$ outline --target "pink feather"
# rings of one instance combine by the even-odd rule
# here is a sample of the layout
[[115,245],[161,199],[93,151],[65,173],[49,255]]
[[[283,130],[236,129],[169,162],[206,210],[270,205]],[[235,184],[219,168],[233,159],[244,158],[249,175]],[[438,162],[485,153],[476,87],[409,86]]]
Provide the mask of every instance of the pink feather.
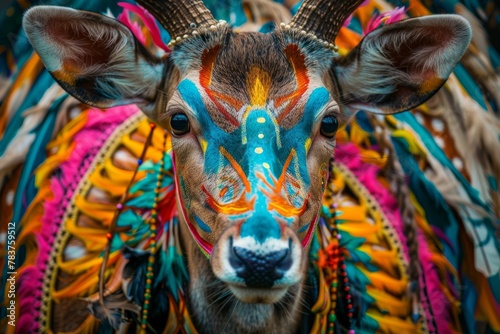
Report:
[[[353,15],[352,13],[351,15],[349,15],[347,19],[344,21],[343,26],[344,27],[350,26],[349,25],[352,19]],[[362,7],[368,5],[370,2],[370,0],[366,0],[360,4],[359,7]]]
[[18,333],[37,331],[37,324],[35,320],[39,315],[39,306],[41,298],[42,283],[46,269],[56,236],[61,227],[61,220],[78,184],[92,161],[104,143],[118,126],[129,117],[139,112],[138,108],[134,105],[109,108],[106,112],[96,109],[88,110],[88,119],[83,129],[74,136],[73,140],[76,144],[68,159],[59,166],[61,173],[57,176],[53,176],[50,180],[50,187],[53,198],[44,202],[44,213],[42,217],[40,230],[35,235],[38,248],[38,253],[34,265],[25,269],[19,279],[19,289],[20,311],[19,325],[15,328]]
[[129,10],[139,16],[142,20],[144,24],[151,34],[154,44],[168,53],[172,50],[162,41],[161,36],[160,30],[154,18],[146,9],[141,6],[123,2],[119,2],[118,5],[127,10]]
[[348,18],[344,21],[343,26],[344,27],[350,26],[349,25],[352,19],[353,15],[352,14],[348,16]]
[[145,45],[146,41],[146,39],[140,28],[140,26],[135,22],[130,21],[129,12],[127,9],[124,9],[121,14],[118,15],[117,19],[131,30],[135,37],[139,40],[142,45]]
[[378,168],[376,166],[363,162],[360,157],[361,154],[359,149],[356,145],[349,143],[350,144],[337,145],[335,152],[335,160],[347,166],[378,202],[397,234],[403,246],[404,255],[408,260],[408,252],[406,246],[406,238],[403,232],[402,222],[399,214],[397,201],[388,190],[381,186],[377,179]]
[[397,22],[401,20],[405,17],[407,9],[404,7],[396,7],[392,10],[372,17],[363,31],[363,34],[366,35],[371,32],[378,28],[382,23],[389,24]]
[[[438,270],[432,260],[432,254],[429,249],[427,242],[423,234],[420,230],[418,234],[419,250],[419,257],[422,268],[422,275],[420,280],[421,290],[421,300],[429,303],[427,305],[423,305],[426,312],[426,318],[435,320],[426,322],[431,333],[439,330],[439,333],[452,334],[453,332],[449,325],[451,321],[450,308],[450,301],[444,294],[441,288],[442,283],[438,274]],[[454,286],[451,282],[448,286]],[[434,328],[434,322],[435,324],[437,328]]]
[[[402,223],[396,198],[392,194],[392,193],[380,184],[377,179],[379,171],[377,167],[364,162],[360,158],[361,153],[358,147],[351,143],[337,146],[335,152],[335,159],[349,168],[366,188],[372,196],[376,199],[391,225],[395,230],[399,239],[402,243],[404,255],[407,261],[409,257]],[[450,313],[450,302],[441,289],[441,282],[438,273],[438,269],[431,260],[432,254],[422,232],[418,230],[419,254],[419,258],[422,265],[422,274],[420,282],[421,288],[421,300],[425,302],[429,301],[430,304],[423,305],[428,320],[433,319],[440,333],[452,333],[449,323],[451,322]],[[428,321],[429,330],[434,328],[434,322]],[[454,286],[451,282],[449,286]]]

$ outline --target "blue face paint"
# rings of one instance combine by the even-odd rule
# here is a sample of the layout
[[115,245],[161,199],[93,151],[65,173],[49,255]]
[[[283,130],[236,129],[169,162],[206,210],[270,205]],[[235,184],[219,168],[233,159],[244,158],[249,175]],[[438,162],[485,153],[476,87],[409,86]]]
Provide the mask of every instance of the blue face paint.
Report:
[[204,222],[198,216],[194,215],[194,219],[198,226],[201,230],[207,233],[211,233],[212,231],[210,227]]
[[[179,84],[178,89],[181,97],[194,113],[199,124],[202,130],[202,136],[207,143],[207,149],[205,153],[205,157],[204,172],[208,174],[215,174],[219,172],[221,157],[219,146],[222,145],[225,147],[233,147],[235,142],[239,141],[238,133],[229,134],[216,125],[214,121],[212,120],[203,100],[198,88],[192,81],[185,79]],[[239,159],[242,154],[235,154],[235,159]]]
[[[201,140],[205,141],[204,156],[204,172],[213,183],[206,187],[206,195],[217,204],[210,206],[215,212],[227,214],[231,219],[246,219],[241,228],[241,237],[250,236],[263,243],[266,238],[280,238],[281,230],[279,221],[290,225],[299,214],[295,211],[306,206],[310,182],[307,166],[307,142],[311,140],[311,132],[318,114],[330,100],[330,93],[323,87],[317,88],[309,95],[300,119],[289,129],[279,126],[274,112],[266,107],[255,109],[249,106],[238,127],[230,132],[221,129],[213,119],[196,84],[186,78],[178,85],[178,91],[181,97],[194,114],[201,129]],[[225,211],[225,206],[231,206],[242,194],[246,203],[253,203],[252,209],[244,213],[229,213]],[[200,218],[194,215],[195,224],[203,231],[210,234],[212,228]],[[300,229],[299,233],[306,231],[310,223]],[[214,180],[220,180],[220,184],[215,184]]]
[[326,106],[330,99],[330,93],[323,87],[319,87],[312,91],[306,103],[303,115],[300,120],[294,127],[288,130],[284,131],[282,136],[283,140],[283,147],[280,151],[280,158],[283,159],[283,156],[292,149],[294,149],[296,153],[296,159],[295,161],[298,165],[299,175],[303,182],[305,187],[309,187],[310,179],[306,164],[307,154],[305,143],[310,137],[314,122],[319,112]]
[[298,230],[298,233],[303,233],[307,231],[310,225],[310,223],[307,223]]

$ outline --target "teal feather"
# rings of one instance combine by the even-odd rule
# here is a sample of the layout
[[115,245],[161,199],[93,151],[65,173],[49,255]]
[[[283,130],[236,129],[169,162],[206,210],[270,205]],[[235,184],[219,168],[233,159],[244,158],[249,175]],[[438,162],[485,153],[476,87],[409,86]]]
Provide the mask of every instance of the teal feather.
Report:
[[30,178],[32,183],[33,181],[32,176],[36,168],[43,162],[46,157],[45,152],[45,148],[50,140],[57,114],[57,112],[65,97],[64,97],[57,100],[48,111],[43,122],[34,130],[37,134],[36,138],[33,142],[27,155],[18,184],[13,206],[13,221],[19,221],[24,214],[27,207],[36,194],[33,194],[33,191],[30,192],[30,197],[26,197],[26,190],[29,186]]
[[[43,71],[32,86],[29,92],[13,115],[8,125],[0,142],[0,156],[2,156],[10,142],[16,135],[24,120],[23,112],[39,103],[40,100],[47,88],[54,84],[54,81],[48,72]],[[53,105],[51,109],[57,111]]]
[[320,242],[319,242],[317,233],[314,233],[312,238],[311,241],[309,252],[309,255],[310,259],[315,260],[319,259],[318,258],[318,254],[321,247]]
[[362,331],[359,330],[355,332],[357,333],[367,333],[365,332],[372,333],[376,333],[379,328],[379,325],[377,321],[368,315],[365,315],[360,318],[359,323],[359,327],[364,329]]
[[489,277],[488,280],[489,285],[490,285],[493,296],[494,297],[496,301],[500,301],[500,276],[498,275],[494,275],[496,276]]
[[458,237],[458,230],[459,224],[455,217],[454,213],[434,184],[429,181],[420,169],[413,156],[408,151],[403,140],[399,138],[393,138],[393,142],[405,174],[408,178],[410,187],[415,196],[426,213],[426,218],[430,225],[438,228],[445,233],[448,238],[448,242],[443,243],[443,250],[446,257],[457,270],[460,264],[460,259],[458,255],[459,244]]
[[235,26],[239,26],[245,23],[247,20],[243,10],[243,7],[240,0],[204,0],[204,3],[211,12],[216,19],[223,19],[229,22]]
[[459,64],[455,67],[454,73],[471,98],[472,98],[485,110],[487,110],[486,104],[483,96],[481,92],[481,89],[476,83],[472,77],[466,70],[463,65]]
[[[138,170],[147,172],[146,173],[145,177],[137,181],[130,189],[129,193],[136,196],[127,201],[126,205],[130,207],[152,210],[155,199],[155,190],[157,186],[158,176],[161,169],[166,170],[171,169],[171,160],[170,156],[166,154],[163,163],[163,168],[159,162],[156,164],[149,160],[144,162],[139,166]],[[161,184],[162,192],[173,184],[173,180],[169,175],[164,175]]]
[[366,286],[370,284],[370,280],[356,265],[356,263],[350,260],[346,260],[346,268],[349,279],[349,280],[352,284],[356,286],[356,290],[361,291],[364,293],[366,292]]
[[120,227],[129,227],[132,229],[136,229],[143,224],[143,220],[141,216],[138,215],[135,211],[131,210],[126,210],[119,215],[117,222],[117,226]]
[[[454,213],[438,190],[424,175],[413,157],[405,148],[405,144],[402,139],[393,138],[398,155],[410,183],[410,187],[426,213],[426,217],[430,225],[439,228],[448,237],[448,243],[443,243],[444,254],[450,263],[459,271],[461,263],[461,255],[457,252],[461,248],[458,237],[460,225],[456,218]],[[467,210],[461,210],[461,217],[465,225],[476,231],[475,246],[475,254],[483,260],[482,266],[484,270],[489,270],[490,260],[494,270],[496,266],[495,260],[498,260],[500,251],[500,242],[495,237],[494,222],[488,217],[480,218],[471,216]],[[472,187],[459,171],[452,164],[441,149],[437,145],[428,131],[421,126],[410,113],[395,116],[412,127],[419,135],[428,150],[444,167],[450,171],[465,191],[465,198],[491,214],[491,208],[485,203],[481,201],[478,191]],[[464,326],[473,328],[475,323],[474,316],[463,318]],[[467,305],[462,303],[462,311],[467,314],[470,310],[466,309]],[[491,290],[495,291],[498,287],[491,285]],[[459,287],[455,281],[455,289]]]
[[[146,190],[139,195],[139,196],[127,201],[127,206],[134,207],[138,208],[151,209],[153,208],[153,204],[155,200],[155,195],[152,191],[148,191],[145,189]],[[156,181],[154,180],[149,180],[152,181]],[[152,178],[155,179],[157,178]]]
[[490,58],[493,66],[495,68],[500,68],[500,55],[498,51],[492,47],[490,46],[488,49]]
[[188,280],[188,275],[182,254],[178,253],[175,246],[168,246],[167,251],[162,253],[163,261],[163,265],[160,270],[160,274],[164,274],[164,279],[167,287],[177,301],[179,300],[178,292],[182,290],[183,283]]
[[[482,201],[478,190],[474,188],[456,168],[446,156],[442,149],[438,146],[429,132],[419,124],[413,115],[409,113],[404,113],[395,116],[395,117],[411,126],[420,136],[423,142],[431,154],[445,167],[451,171],[453,175],[467,193],[467,198],[474,204],[480,207],[494,217],[494,215],[490,206]],[[493,246],[496,250],[498,259],[500,252],[500,241],[495,237],[496,226],[496,222],[488,217],[483,219],[481,226],[484,227],[494,242]],[[407,159],[401,160],[403,164],[408,164]],[[415,168],[410,172],[412,173],[416,172],[420,168]],[[465,221],[465,223],[474,224],[470,219],[469,221]],[[399,155],[401,150],[397,151]]]
[[354,262],[359,262],[363,263],[367,270],[371,272],[374,272],[379,271],[379,268],[371,263],[372,261],[372,257],[360,250],[356,249],[349,252]]
[[464,327],[464,333],[475,333],[476,330],[475,325],[475,310],[478,297],[477,291],[474,285],[466,276],[462,276],[461,279],[462,288],[461,303],[461,312],[462,310],[461,318],[461,322]]
[[[342,231],[338,231],[341,236],[340,243],[341,247],[345,247],[348,251],[349,252],[351,252],[355,250],[361,246],[367,240],[364,238],[355,237],[351,236],[348,232]],[[340,224],[340,219],[336,221]]]
[[[477,205],[489,213],[492,213],[490,207],[481,200],[478,190],[473,187],[457,168],[452,163],[447,157],[440,147],[436,143],[431,135],[426,128],[420,125],[412,113],[402,113],[395,115],[397,119],[407,124],[411,127],[418,133],[422,140],[422,141],[431,154],[445,167],[450,170],[453,175],[462,186],[473,204]],[[493,222],[489,219],[487,224],[491,227],[494,227]],[[406,164],[406,159],[400,158],[402,165]],[[418,167],[414,170],[420,170]],[[407,152],[406,156],[409,156]]]

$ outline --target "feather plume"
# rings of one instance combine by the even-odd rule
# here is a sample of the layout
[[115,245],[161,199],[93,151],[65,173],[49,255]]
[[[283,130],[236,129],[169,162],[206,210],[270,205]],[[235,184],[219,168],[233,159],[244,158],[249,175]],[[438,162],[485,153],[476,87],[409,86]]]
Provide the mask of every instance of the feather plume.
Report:
[[114,330],[118,331],[122,323],[128,322],[132,322],[132,315],[138,315],[140,311],[140,307],[137,305],[129,301],[121,291],[117,291],[116,293],[104,297],[104,307],[97,301],[91,302],[88,307],[90,313],[95,317],[101,321],[108,321]]
[[[162,41],[160,30],[155,19],[144,7],[124,2],[119,2],[118,5],[125,9],[130,11],[134,13],[139,16],[150,33],[154,43],[158,47],[167,53],[171,52],[170,48]],[[133,31],[135,36],[135,32],[138,32],[135,25],[132,25]],[[123,19],[128,19],[128,15],[124,15],[120,17]],[[125,22],[130,22],[129,20]],[[142,38],[144,36],[141,34]],[[144,38],[141,39],[144,40]]]
[[405,7],[395,7],[393,10],[374,16],[370,19],[367,25],[363,31],[363,35],[366,35],[371,32],[380,27],[384,23],[385,25],[397,22],[403,19],[406,15],[406,11]]

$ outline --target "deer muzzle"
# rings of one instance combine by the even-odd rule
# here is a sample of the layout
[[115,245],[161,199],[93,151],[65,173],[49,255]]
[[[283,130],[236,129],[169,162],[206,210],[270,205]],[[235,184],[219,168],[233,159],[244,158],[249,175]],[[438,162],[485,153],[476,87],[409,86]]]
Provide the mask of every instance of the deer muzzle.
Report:
[[[269,226],[268,230],[269,234],[267,238],[262,235],[250,235],[243,233],[245,224],[258,224],[250,219],[242,223],[232,226],[224,232],[214,247],[211,259],[212,268],[216,276],[227,284],[232,293],[240,300],[247,303],[274,303],[279,301],[286,293],[289,287],[296,284],[302,280],[303,248],[298,238],[291,228],[278,222],[269,222],[264,219],[260,219],[260,226]],[[272,225],[279,226],[279,233],[273,232]]]

